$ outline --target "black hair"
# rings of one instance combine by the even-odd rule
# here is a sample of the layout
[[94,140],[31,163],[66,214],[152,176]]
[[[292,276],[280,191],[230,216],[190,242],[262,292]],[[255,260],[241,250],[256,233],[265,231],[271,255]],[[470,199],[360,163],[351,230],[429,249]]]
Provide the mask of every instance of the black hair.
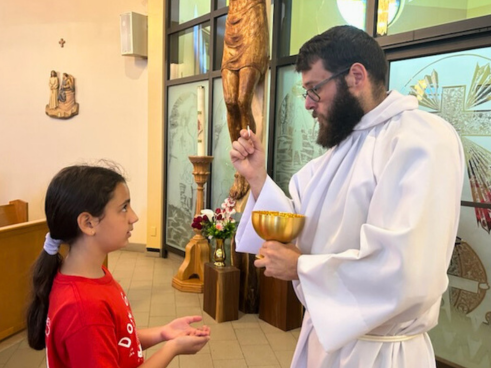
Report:
[[387,69],[387,61],[383,50],[374,38],[370,36],[364,31],[352,26],[336,26],[312,38],[301,47],[296,62],[296,71],[301,72],[310,70],[313,64],[320,59],[322,60],[324,69],[333,73],[340,72],[355,63],[359,63],[364,66],[377,91],[382,90],[385,92],[385,84]]
[[[81,213],[87,212],[93,216],[102,218],[107,204],[113,197],[117,184],[126,182],[124,178],[115,167],[109,168],[97,166],[77,165],[64,168],[52,179],[47,190],[45,202],[45,212],[50,234],[53,239],[60,240],[70,246],[81,234],[77,219]],[[61,254],[49,255],[44,248],[33,267],[31,301],[27,311],[27,319],[28,341],[30,347],[37,350],[45,349],[45,332],[49,303],[49,296],[55,276],[62,262]]]

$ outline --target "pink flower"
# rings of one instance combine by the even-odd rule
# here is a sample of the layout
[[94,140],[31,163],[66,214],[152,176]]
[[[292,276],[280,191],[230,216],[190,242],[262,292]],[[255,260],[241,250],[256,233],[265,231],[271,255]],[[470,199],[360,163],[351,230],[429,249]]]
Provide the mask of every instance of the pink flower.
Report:
[[216,238],[221,239],[225,239],[233,237],[237,228],[237,223],[232,215],[236,213],[234,207],[235,203],[236,202],[227,197],[221,206],[222,208],[216,208],[215,211],[208,209],[201,210],[201,214],[194,217],[191,225],[194,230],[201,232],[202,236],[211,239]]

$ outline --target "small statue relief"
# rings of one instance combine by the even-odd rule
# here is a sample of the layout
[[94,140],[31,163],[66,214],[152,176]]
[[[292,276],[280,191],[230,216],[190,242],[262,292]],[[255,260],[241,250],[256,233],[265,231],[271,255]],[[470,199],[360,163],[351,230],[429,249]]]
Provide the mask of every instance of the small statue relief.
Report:
[[49,81],[50,93],[50,97],[48,107],[50,109],[56,109],[58,105],[58,94],[59,82],[58,77],[56,71],[51,71],[51,76]]
[[79,110],[79,105],[75,100],[75,81],[73,76],[63,72],[62,80],[60,85],[57,73],[53,69],[49,82],[50,93],[49,104],[47,105],[45,110],[47,115],[54,118],[67,119],[77,115]]

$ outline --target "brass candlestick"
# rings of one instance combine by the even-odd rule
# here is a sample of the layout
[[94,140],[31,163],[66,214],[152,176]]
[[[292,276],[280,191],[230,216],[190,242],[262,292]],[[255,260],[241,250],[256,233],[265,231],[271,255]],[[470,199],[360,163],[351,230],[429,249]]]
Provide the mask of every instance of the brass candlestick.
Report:
[[[202,293],[204,288],[204,267],[205,263],[210,262],[210,247],[207,239],[201,235],[200,230],[194,229],[195,234],[186,246],[185,251],[185,258],[172,282],[172,286],[180,291]],[[193,174],[197,187],[197,195],[195,216],[200,214],[204,206],[204,185],[207,181],[210,173],[210,165],[213,160],[213,156],[188,156],[194,167]]]

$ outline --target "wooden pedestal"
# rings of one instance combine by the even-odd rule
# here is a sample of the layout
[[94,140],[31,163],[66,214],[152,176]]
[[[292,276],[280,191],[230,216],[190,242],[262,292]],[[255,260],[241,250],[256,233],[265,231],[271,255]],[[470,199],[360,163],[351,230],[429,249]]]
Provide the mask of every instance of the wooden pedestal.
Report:
[[[181,291],[187,292],[202,293],[204,286],[204,267],[205,263],[210,261],[210,247],[207,239],[203,237],[199,230],[194,229],[195,235],[186,246],[185,251],[185,259],[179,268],[178,272],[174,277],[172,281],[172,286]],[[203,209],[204,195],[204,184],[206,183],[210,173],[209,168],[214,156],[188,156],[193,165],[193,175],[197,184],[197,196],[195,216],[199,215]]]
[[203,293],[204,279],[204,264],[210,260],[210,249],[208,241],[197,233],[186,246],[185,254],[185,258],[178,270],[177,274],[173,277],[172,286],[177,289],[184,292]]
[[234,267],[218,267],[211,263],[205,263],[204,280],[204,311],[207,313],[219,323],[238,319],[239,296],[240,276],[240,271]]
[[264,276],[264,269],[260,270],[260,287],[259,310],[259,318],[272,325],[284,331],[288,331],[297,328],[301,327],[303,316],[303,306],[299,301],[293,289],[292,282],[277,279],[270,277]]
[[234,262],[234,266],[238,267],[240,271],[240,283],[239,306],[240,311],[246,314],[257,314],[259,310],[259,269],[254,266],[255,254],[243,253],[235,253]]
[[[254,266],[255,254],[236,252],[235,235],[231,241],[231,245],[230,245],[232,265],[236,267],[240,270],[240,282],[239,305],[239,311],[240,311],[246,314],[257,314],[259,311],[259,269]],[[247,194],[242,198],[236,202],[235,210],[239,213],[243,213],[251,190],[248,190]]]

